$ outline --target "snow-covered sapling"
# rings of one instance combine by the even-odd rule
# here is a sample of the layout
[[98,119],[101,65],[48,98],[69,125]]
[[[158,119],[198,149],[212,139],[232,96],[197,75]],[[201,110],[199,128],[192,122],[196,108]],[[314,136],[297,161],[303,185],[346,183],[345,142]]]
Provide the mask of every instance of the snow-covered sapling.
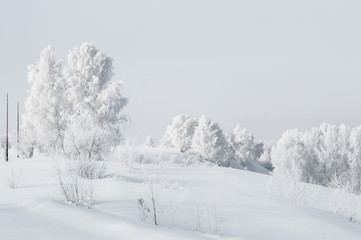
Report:
[[153,219],[155,225],[158,225],[157,212],[157,204],[158,196],[155,189],[155,178],[151,178],[149,182],[148,183],[150,194],[151,204],[152,202]]

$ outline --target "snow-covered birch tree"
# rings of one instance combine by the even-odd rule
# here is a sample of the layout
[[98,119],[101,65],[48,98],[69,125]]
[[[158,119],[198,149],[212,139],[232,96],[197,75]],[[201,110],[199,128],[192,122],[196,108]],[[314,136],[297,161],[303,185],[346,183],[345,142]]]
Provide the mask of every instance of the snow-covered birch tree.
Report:
[[42,152],[50,152],[61,151],[63,147],[63,141],[65,124],[62,113],[64,112],[63,98],[64,98],[65,83],[62,74],[62,62],[56,60],[54,51],[51,46],[47,46],[42,52],[39,60],[36,65],[29,66],[28,81],[30,85],[29,94],[25,102],[25,112],[23,115],[23,149],[25,154],[31,157],[33,153],[34,148],[38,148]]
[[66,92],[68,105],[67,118],[67,128],[65,134],[64,148],[67,154],[74,158],[79,158],[89,160],[101,160],[108,151],[114,146],[118,145],[122,139],[121,129],[129,119],[122,113],[123,108],[127,105],[128,99],[122,96],[121,91],[122,82],[112,80],[113,72],[113,68],[112,59],[101,52],[92,43],[84,43],[79,47],[75,47],[68,55],[68,66],[65,70],[65,74],[67,83],[67,88]]

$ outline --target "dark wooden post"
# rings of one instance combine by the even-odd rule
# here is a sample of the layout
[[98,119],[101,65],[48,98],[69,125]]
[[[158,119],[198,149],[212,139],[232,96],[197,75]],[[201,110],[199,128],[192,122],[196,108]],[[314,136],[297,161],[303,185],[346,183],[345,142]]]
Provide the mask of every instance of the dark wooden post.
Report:
[[17,102],[17,158],[19,158],[19,150],[20,146],[19,145],[20,140],[19,136],[20,138],[19,133],[19,102]]
[[5,160],[8,161],[8,149],[9,145],[8,144],[8,92],[7,95],[7,107],[6,122],[6,140],[5,155]]

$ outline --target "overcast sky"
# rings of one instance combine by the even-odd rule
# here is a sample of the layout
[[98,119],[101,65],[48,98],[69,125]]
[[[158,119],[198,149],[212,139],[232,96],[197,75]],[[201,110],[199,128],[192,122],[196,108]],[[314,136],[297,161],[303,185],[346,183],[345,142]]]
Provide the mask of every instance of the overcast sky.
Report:
[[[297,1],[281,0],[248,1],[236,0],[181,0],[77,1],[73,0],[49,1],[10,1],[0,0],[0,103],[0,123],[0,133],[5,132],[5,109],[6,91],[9,91],[11,121],[15,122],[16,101],[20,101],[22,110],[27,93],[27,65],[36,63],[42,50],[46,45],[51,44],[57,53],[57,57],[66,63],[66,55],[70,49],[84,41],[92,41],[103,52],[114,59],[114,79],[124,81],[123,94],[131,100],[124,113],[128,113],[134,122],[126,134],[141,139],[150,134],[160,137],[173,116],[186,113],[197,118],[203,114],[218,122],[225,131],[231,131],[237,123],[255,133],[256,138],[267,140],[278,139],[284,130],[291,128],[307,129],[325,122],[336,124],[344,123],[351,126],[361,125],[361,0],[301,0]],[[15,124],[11,123],[10,127],[15,129]]]

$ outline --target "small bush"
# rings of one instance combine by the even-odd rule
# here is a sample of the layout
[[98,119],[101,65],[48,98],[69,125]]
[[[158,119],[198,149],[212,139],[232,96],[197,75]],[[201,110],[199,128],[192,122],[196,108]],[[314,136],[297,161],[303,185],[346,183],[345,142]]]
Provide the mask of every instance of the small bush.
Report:
[[307,184],[302,181],[301,168],[296,164],[291,164],[290,168],[286,170],[288,171],[279,172],[273,176],[269,183],[268,188],[269,196],[276,199],[293,203],[299,205],[305,205],[312,199],[316,192],[316,189]]
[[61,192],[67,202],[77,205],[81,204],[85,204],[89,208],[93,203],[94,194],[95,186],[93,178],[87,179],[80,179],[78,172],[78,166],[73,163],[65,166],[65,169],[62,169],[59,163],[56,163],[55,168],[59,185],[61,190]]
[[346,219],[351,222],[353,218],[357,213],[358,210],[356,206],[359,205],[360,197],[354,194],[354,189],[352,185],[352,181],[349,180],[345,177],[335,175],[332,179],[329,185],[329,187],[333,188],[333,193],[330,199],[331,208],[334,213],[339,216]]
[[134,164],[137,163],[142,163],[144,160],[144,155],[139,152],[139,148],[135,143],[131,143],[127,140],[126,142],[119,146],[115,151],[112,156],[112,160],[119,162],[121,165],[122,169],[124,169],[129,173],[133,172]]
[[17,188],[19,183],[21,179],[21,169],[17,168],[13,163],[9,162],[6,162],[1,165],[3,165],[4,175],[7,182],[9,188]]

